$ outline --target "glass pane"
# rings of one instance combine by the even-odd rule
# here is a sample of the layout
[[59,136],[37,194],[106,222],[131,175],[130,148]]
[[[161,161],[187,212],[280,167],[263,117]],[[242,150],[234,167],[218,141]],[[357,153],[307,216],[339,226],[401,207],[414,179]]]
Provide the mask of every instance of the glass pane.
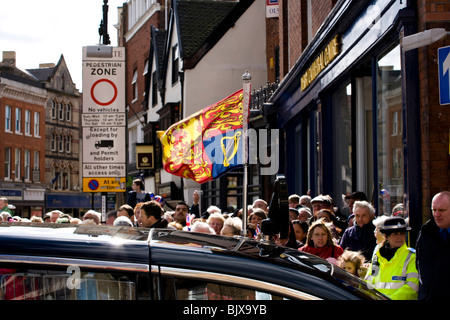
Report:
[[247,288],[216,283],[206,282],[198,280],[193,280],[170,278],[165,278],[165,288],[174,288],[176,291],[166,290],[166,300],[278,300],[282,299],[281,297],[268,293],[255,290],[251,288]]
[[332,100],[333,109],[333,170],[335,177],[333,191],[335,204],[339,207],[342,207],[342,197],[339,195],[344,195],[352,192],[352,134],[351,111],[351,84],[348,84],[333,94],[333,102]]
[[385,54],[379,57],[377,77],[378,77],[377,136],[378,158],[378,166],[379,214],[391,215],[393,209],[397,203],[402,203],[404,191],[403,162],[402,131],[403,126],[402,103],[401,73],[400,62],[400,51],[399,46],[397,46]]
[[[136,297],[137,288],[133,277],[122,274],[83,272],[71,274],[63,271],[49,270],[29,270],[3,269],[0,269],[0,300],[129,300],[144,299],[148,298],[148,287],[138,291],[139,296]],[[144,279],[143,283],[149,281]]]

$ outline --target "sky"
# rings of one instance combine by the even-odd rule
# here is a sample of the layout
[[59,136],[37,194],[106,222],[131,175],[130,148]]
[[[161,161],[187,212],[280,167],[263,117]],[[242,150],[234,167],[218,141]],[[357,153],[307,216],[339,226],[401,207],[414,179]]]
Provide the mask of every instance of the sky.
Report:
[[[0,60],[2,60],[1,51],[16,51],[16,66],[22,70],[38,68],[40,63],[52,63],[57,64],[62,53],[63,54],[73,81],[78,89],[82,92],[82,46],[98,45],[99,41],[98,29],[103,16],[102,10],[103,0],[26,0],[12,1],[2,0],[0,7]],[[109,0],[108,23],[108,32],[112,46],[117,46],[117,31],[113,25],[118,23],[117,7],[121,7],[126,0]]]

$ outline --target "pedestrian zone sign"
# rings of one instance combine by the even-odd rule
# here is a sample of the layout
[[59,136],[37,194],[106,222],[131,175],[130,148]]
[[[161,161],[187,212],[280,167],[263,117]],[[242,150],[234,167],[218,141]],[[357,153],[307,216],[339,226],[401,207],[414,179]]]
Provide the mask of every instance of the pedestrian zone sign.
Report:
[[445,105],[450,104],[450,46],[445,47],[438,49],[438,69],[439,73],[438,77],[439,81],[439,97],[440,105]]

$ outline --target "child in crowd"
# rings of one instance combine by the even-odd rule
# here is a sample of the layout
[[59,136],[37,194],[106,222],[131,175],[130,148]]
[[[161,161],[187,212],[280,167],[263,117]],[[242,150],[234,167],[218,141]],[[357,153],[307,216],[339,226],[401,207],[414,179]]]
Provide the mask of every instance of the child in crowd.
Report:
[[348,250],[344,250],[344,253],[340,256],[338,260],[339,262],[339,266],[351,274],[357,277],[364,278],[365,274],[367,270],[364,266],[364,256],[359,252],[352,251]]

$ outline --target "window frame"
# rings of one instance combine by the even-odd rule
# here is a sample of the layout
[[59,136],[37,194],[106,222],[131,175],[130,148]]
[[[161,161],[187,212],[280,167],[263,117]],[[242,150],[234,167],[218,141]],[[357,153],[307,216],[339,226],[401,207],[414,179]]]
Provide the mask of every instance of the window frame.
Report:
[[156,269],[159,270],[159,275],[163,277],[173,277],[183,279],[206,281],[214,283],[234,286],[252,290],[261,290],[265,292],[291,299],[310,300],[322,300],[322,299],[313,295],[301,291],[265,281],[245,277],[199,270],[186,269],[182,268],[161,266],[152,266],[152,273],[157,273]]

